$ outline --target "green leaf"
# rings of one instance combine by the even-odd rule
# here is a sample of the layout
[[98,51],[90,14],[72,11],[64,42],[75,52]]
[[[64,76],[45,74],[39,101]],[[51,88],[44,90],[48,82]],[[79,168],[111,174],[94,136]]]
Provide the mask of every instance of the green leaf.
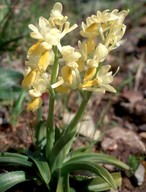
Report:
[[63,175],[76,170],[81,170],[88,171],[94,174],[101,176],[111,187],[111,188],[115,189],[117,188],[112,176],[111,175],[106,169],[99,165],[92,162],[82,161],[81,162],[73,163],[72,162],[70,163],[64,164],[64,165],[61,170],[62,171],[62,175]]
[[20,94],[16,102],[15,101],[12,107],[11,106],[10,115],[10,121],[13,126],[16,126],[17,122],[19,118],[19,116],[21,113],[23,108],[22,107],[23,102],[25,97],[26,92],[23,88],[20,92]]
[[28,157],[26,156],[15,153],[11,153],[3,152],[5,153],[0,153],[0,166],[6,165],[5,166],[15,165],[19,166],[32,167],[32,164],[29,160],[28,162]]
[[[94,192],[92,191],[96,192],[100,192],[108,190],[112,189],[111,188],[111,187],[107,182],[106,183],[104,179],[99,176],[97,176],[97,177],[91,180],[90,179],[90,183],[88,180],[88,184],[87,187],[89,191]],[[120,173],[111,173],[112,176],[114,180],[117,187],[121,186],[122,180]]]
[[57,188],[56,192],[70,192],[69,179],[69,174],[63,176],[59,176],[58,181]]
[[36,147],[40,150],[43,150],[45,146],[46,142],[46,122],[42,121],[40,121],[36,124],[35,128],[36,132],[35,130],[36,143]]
[[64,192],[63,187],[63,177],[59,176],[57,186],[56,192]]
[[20,93],[22,89],[22,88],[23,87],[19,86],[23,78],[23,77],[22,73],[12,70],[8,69],[3,69],[5,68],[0,67],[0,99],[9,100],[17,99],[18,98]]
[[30,159],[29,158],[28,156],[16,153],[6,152],[1,152],[0,155],[0,157],[13,157],[11,158],[15,157],[20,158],[26,160]]
[[34,154],[33,154],[29,156],[36,166],[37,168],[42,181],[45,182],[46,186],[47,186],[50,181],[51,177],[50,173],[50,169],[48,165],[48,164],[43,156],[43,155],[36,153]]
[[106,163],[115,165],[124,169],[127,169],[128,171],[129,168],[130,167],[116,158],[112,156],[105,154],[99,153],[95,154],[97,153],[87,153],[83,154],[76,154],[74,157],[73,153],[69,160],[65,162],[66,164],[69,163],[84,161],[92,161],[100,163]]
[[23,171],[14,171],[12,172],[11,172],[0,174],[0,192],[4,192],[12,187],[17,184],[22,182],[27,181],[33,178],[26,176],[26,173]]
[[49,161],[51,168],[52,173],[54,170],[60,166],[62,166],[62,161],[65,160],[61,157],[63,157],[62,154],[66,152],[62,150],[65,150],[66,145],[68,144],[75,134],[76,133],[71,132],[73,133],[66,134],[61,137],[60,138],[55,144],[52,149],[49,155],[50,159],[49,157]]
[[64,177],[64,192],[70,192],[70,188],[69,179],[69,174],[65,174],[67,175],[64,175],[63,179]]

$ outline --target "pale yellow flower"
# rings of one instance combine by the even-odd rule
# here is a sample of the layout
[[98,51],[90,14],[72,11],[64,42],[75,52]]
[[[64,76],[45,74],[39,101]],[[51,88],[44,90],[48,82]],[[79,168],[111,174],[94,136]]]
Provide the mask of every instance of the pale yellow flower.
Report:
[[67,87],[64,83],[63,85],[61,85],[55,88],[56,91],[62,94],[66,94],[69,93],[70,89],[71,88]]
[[29,94],[34,97],[41,97],[43,93],[49,93],[50,81],[51,77],[46,73],[41,73],[39,70],[38,73],[37,72],[36,77],[32,85],[30,91],[29,89]]
[[89,38],[86,43],[87,47],[87,53],[89,54],[93,52],[96,46],[96,42],[95,42],[94,38]]
[[[58,81],[50,86],[52,87],[52,88],[61,93],[68,93],[70,89],[75,89],[79,88],[81,81],[80,73],[77,67],[76,68],[77,63],[76,62],[72,62],[69,64],[72,64],[72,67],[68,66],[69,65],[64,65],[61,69],[61,77],[59,77]],[[73,63],[75,63],[74,67],[73,64]]]
[[78,44],[80,55],[81,53],[81,57],[85,62],[87,59],[88,54],[87,49],[87,45],[86,41],[80,42],[82,41],[78,41]]
[[78,60],[77,62],[78,66],[78,70],[81,72],[84,70],[85,66],[85,62],[87,59],[88,54],[87,49],[87,43],[85,41],[81,43],[81,41],[78,41],[79,53],[80,51],[81,56]]
[[29,71],[24,78],[22,82],[22,86],[27,89],[31,88],[31,87],[33,84],[35,80],[37,72],[35,71],[37,70],[30,70],[29,68]]
[[42,103],[42,99],[39,97],[35,97],[37,98],[33,98],[28,105],[27,110],[35,112],[33,111],[36,111],[40,106],[41,108]]
[[65,84],[64,85],[70,88],[75,89],[79,87],[81,81],[80,74],[78,70],[79,69],[74,68],[74,69],[70,67],[68,67],[67,65],[65,66],[61,69],[61,75],[63,79],[63,84],[61,85]]
[[[59,29],[55,28],[50,28],[50,26],[48,25],[39,24],[39,28],[35,27],[34,25],[30,24],[29,27],[33,32],[30,33],[30,35],[31,37],[40,41],[42,41],[46,42],[46,46],[49,48],[47,49],[51,49],[53,45],[56,46],[60,46],[61,32],[60,33]],[[42,19],[40,20],[39,18],[39,22],[40,24],[43,20]]]
[[106,58],[108,54],[109,51],[108,50],[105,45],[104,45],[101,43],[99,43],[99,44],[95,50],[94,57],[94,58],[98,63],[103,62]]
[[28,51],[27,59],[28,59],[25,63],[27,67],[29,67],[33,70],[39,68],[45,71],[47,67],[50,63],[51,59],[50,60],[52,52],[50,50],[46,49],[46,48],[43,43],[39,42],[35,43],[37,44],[32,45],[32,46]]
[[61,52],[63,59],[66,63],[66,64],[70,63],[75,62],[81,57],[81,54],[78,52],[74,50],[76,49],[68,45],[67,46],[63,46],[60,51],[61,51]]
[[124,24],[119,24],[117,23],[116,25],[116,23],[112,26],[111,27],[110,31],[105,40],[105,46],[109,48],[108,49],[110,52],[111,50],[116,48],[121,45],[124,41],[121,41],[121,40],[125,33],[126,27]]
[[52,10],[51,11],[49,21],[54,27],[56,25],[61,26],[67,21],[68,17],[67,16],[63,16],[62,13],[63,8],[61,3],[57,2],[58,3],[54,3],[56,4],[54,5]]
[[62,46],[61,41],[64,36],[76,28],[78,24],[71,25],[67,18],[69,17],[63,15],[63,7],[61,3],[58,2],[54,4],[52,11],[51,9],[49,20],[43,17],[39,18],[38,26],[30,24],[29,27],[32,31],[29,35],[38,42],[31,46],[27,53],[26,70],[22,83],[23,87],[29,90],[29,93],[32,99],[28,106],[28,110],[35,111],[42,105],[42,96],[45,92],[49,94],[52,89],[63,94],[69,93],[69,91],[73,89],[105,93],[105,91],[116,92],[116,90],[110,85],[113,80],[113,76],[110,70],[111,65],[103,65],[103,61],[105,61],[110,51],[122,44],[121,40],[125,33],[126,27],[123,22],[129,11],[120,11],[116,9],[111,12],[108,10],[102,11],[104,12],[97,11],[97,13],[86,19],[86,22],[82,22],[82,29],[79,34],[86,38],[83,42],[78,41],[78,49],[76,49],[70,45]]
[[96,48],[93,53],[92,56],[94,57],[90,59],[87,59],[86,64],[87,64],[87,68],[84,76],[84,81],[87,81],[92,80],[92,79],[95,75],[100,62],[103,62],[106,58],[108,54],[108,50],[104,45],[100,43]]
[[93,91],[98,92],[105,93],[105,91],[114,92],[115,94],[116,90],[109,84],[112,83],[113,79],[112,72],[110,71],[109,73],[109,69],[112,67],[109,65],[105,65],[107,66],[102,66],[97,73],[95,78],[92,78],[94,79],[84,81],[83,85],[82,86],[83,90],[89,91]]
[[37,27],[32,24],[29,24],[28,26],[33,32],[30,33],[30,36],[35,39],[37,39],[41,41],[43,41],[45,39],[46,35],[48,32],[50,28],[50,24],[48,20],[43,17],[40,17],[39,20],[39,26]]
[[62,4],[60,3],[56,3],[53,8],[51,12],[49,20],[45,19],[47,18],[41,17],[39,19],[39,26],[37,27],[31,24],[30,23],[29,27],[33,32],[30,33],[30,36],[33,38],[46,43],[45,46],[49,49],[53,48],[51,47],[54,46],[58,46],[59,49],[61,47],[60,42],[60,41],[65,35],[73,30],[77,27],[77,24],[74,24],[74,25],[70,27],[70,22],[67,21],[68,16],[63,16],[62,13]]
[[61,33],[61,38],[62,38],[68,33],[72,31],[76,28],[77,28],[77,24],[74,24],[74,25],[70,27],[70,22],[67,21],[68,17],[67,16],[63,16],[62,13],[63,7],[61,3],[57,2],[53,7],[53,9],[51,11],[49,21],[53,28],[54,27],[55,27],[59,29]]
[[102,11],[104,12],[97,11],[97,14],[87,18],[86,20],[86,24],[85,22],[82,22],[82,31],[81,29],[80,34],[84,37],[93,38],[99,35],[101,30],[103,31],[103,33],[110,29],[110,26],[116,21],[117,24],[122,24],[122,23],[127,15],[129,11],[124,10],[120,12],[116,9],[111,12],[109,12],[109,10]]
[[90,80],[95,76],[97,69],[96,67],[90,67],[86,72],[84,76],[84,81],[86,82]]
[[[58,92],[63,94],[67,94],[70,90],[70,87],[66,84],[68,83],[65,84],[63,78],[59,76],[58,79],[59,80],[55,83],[51,85],[52,89],[54,89]],[[72,81],[70,75],[67,80],[67,81],[68,82]]]
[[[61,81],[58,82],[54,84],[55,88],[62,86],[63,91],[68,89],[64,88],[64,87],[68,87],[69,90],[71,88],[76,89],[78,85],[79,85],[81,80],[80,79],[80,75],[78,70],[78,66],[77,62],[81,56],[81,54],[77,51],[74,50],[76,49],[72,47],[68,45],[69,46],[63,46],[60,51],[61,51],[62,56],[65,63],[65,64],[61,69],[61,77],[62,77]],[[62,82],[62,84],[58,83],[61,82]]]

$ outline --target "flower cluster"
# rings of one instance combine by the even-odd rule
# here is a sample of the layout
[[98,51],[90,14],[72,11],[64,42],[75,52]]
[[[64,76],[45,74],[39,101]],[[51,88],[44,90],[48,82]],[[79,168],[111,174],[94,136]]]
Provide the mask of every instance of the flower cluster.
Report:
[[[28,26],[33,32],[29,33],[31,37],[37,40],[37,43],[33,45],[28,51],[25,76],[22,84],[24,88],[29,89],[29,94],[33,97],[28,106],[28,110],[34,111],[40,107],[42,103],[42,93],[50,93],[50,89],[63,94],[68,92],[72,89],[101,92],[104,93],[105,91],[116,92],[116,91],[110,84],[113,80],[113,76],[111,71],[109,71],[111,67],[110,65],[103,65],[103,63],[110,51],[119,46],[122,42],[121,40],[125,32],[126,27],[123,23],[128,11],[123,11],[113,10],[111,13],[108,9],[102,12],[97,11],[97,14],[87,18],[85,23],[82,23],[82,29],[79,34],[86,39],[82,42],[78,41],[78,50],[69,45],[62,46],[61,39],[68,33],[74,30],[78,26],[75,24],[70,27],[70,23],[67,16],[62,16],[62,3],[56,3],[53,8],[50,14],[50,18],[48,20],[43,17],[39,17],[39,26],[37,27],[31,24]],[[57,48],[57,52],[53,51]],[[55,69],[56,73],[52,73]],[[56,62],[55,57],[58,57]]]

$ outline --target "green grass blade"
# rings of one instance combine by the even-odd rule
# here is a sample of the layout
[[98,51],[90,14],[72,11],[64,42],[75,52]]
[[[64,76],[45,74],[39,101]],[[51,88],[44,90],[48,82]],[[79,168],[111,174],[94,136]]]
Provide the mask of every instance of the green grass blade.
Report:
[[12,172],[11,172],[0,174],[0,192],[4,192],[17,184],[22,182],[30,180],[30,179],[32,179],[27,177],[25,172],[23,171],[14,171]]
[[100,163],[106,163],[115,165],[124,169],[127,169],[128,171],[129,168],[130,167],[116,158],[112,156],[105,154],[99,153],[95,154],[97,153],[87,153],[85,154],[78,154],[74,156],[67,161],[66,160],[66,164],[69,163],[84,161],[92,161]]

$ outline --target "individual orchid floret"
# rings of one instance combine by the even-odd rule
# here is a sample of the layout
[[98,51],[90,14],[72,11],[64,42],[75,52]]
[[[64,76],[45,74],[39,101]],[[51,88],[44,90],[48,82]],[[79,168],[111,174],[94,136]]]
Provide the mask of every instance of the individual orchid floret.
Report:
[[84,69],[85,65],[85,64],[87,60],[89,54],[91,54],[95,51],[96,43],[92,37],[91,39],[86,40],[88,41],[83,41],[81,44],[81,41],[78,41],[79,53],[80,51],[81,56],[77,62],[78,64],[78,68],[81,73]]
[[36,77],[30,90],[29,89],[29,94],[34,97],[40,97],[43,95],[41,94],[48,93],[49,93],[50,82],[50,78],[52,78],[46,73],[41,73],[39,70],[38,73],[37,72]]
[[50,76],[46,73],[42,73],[41,71],[37,70],[29,70],[31,71],[27,74],[22,83],[23,87],[26,88],[30,89],[29,92],[29,93],[33,98],[31,102],[30,102],[28,106],[28,110],[34,111],[40,107],[42,103],[42,99],[41,98],[44,93],[49,93],[50,81]]
[[68,33],[72,31],[76,28],[77,28],[77,24],[74,24],[74,25],[70,27],[70,22],[67,21],[68,17],[67,16],[63,16],[62,13],[63,7],[61,3],[57,2],[53,7],[52,12],[51,10],[49,21],[52,27],[57,28],[61,31],[61,38],[62,38]]
[[110,31],[107,35],[105,39],[105,46],[108,47],[109,52],[110,51],[120,46],[124,41],[125,40],[121,40],[125,33],[126,29],[126,25],[122,24],[115,24],[111,27]]
[[60,77],[59,81],[52,85],[52,88],[56,88],[57,91],[65,93],[64,92],[64,91],[68,92],[71,88],[76,89],[78,87],[79,87],[81,81],[77,62],[81,56],[82,55],[78,52],[74,50],[76,49],[72,47],[68,45],[69,46],[66,46],[62,47],[61,52],[62,57],[65,64],[61,69],[61,79]]
[[27,59],[28,59],[25,64],[26,64],[27,67],[29,67],[34,70],[35,69],[39,68],[41,70],[47,71],[46,70],[49,64],[51,64],[51,59],[52,51],[51,51],[47,49],[46,48],[43,43],[39,42],[33,45],[32,46],[28,51]]
[[[49,25],[49,23],[46,23],[46,25],[42,24],[43,21],[46,20],[45,18],[41,17],[39,19],[39,26],[38,28],[31,24],[30,23],[29,27],[33,32],[30,33],[30,36],[33,38],[46,43],[46,47],[48,47],[48,49],[51,49],[53,45],[56,46],[60,46],[61,32],[60,33],[59,29],[55,28],[51,28]],[[46,22],[48,22],[47,20]]]
[[27,89],[31,88],[35,80],[37,72],[36,70],[31,70],[31,69],[29,66],[25,72],[24,77],[24,78],[22,82],[22,86],[26,89]]
[[57,2],[53,7],[53,9],[51,11],[49,21],[55,28],[55,25],[61,26],[64,25],[65,21],[66,22],[68,18],[67,16],[63,16],[62,13],[63,7],[61,3]]
[[43,17],[40,17],[39,20],[39,26],[37,27],[32,24],[29,24],[28,26],[33,32],[30,33],[30,36],[35,39],[37,39],[41,41],[45,40],[46,36],[47,33],[48,35],[48,31],[49,31],[51,27],[49,21]]
[[61,49],[61,53],[64,61],[65,61],[66,64],[69,63],[75,62],[78,61],[78,60],[81,56],[82,55],[78,52],[76,51],[75,53],[75,48],[72,47],[68,45],[67,46],[63,46]]
[[63,47],[62,48],[61,53],[63,57],[63,59],[65,62],[65,66],[63,66],[61,70],[61,74],[63,79],[66,84],[73,88],[77,88],[80,83],[80,77],[78,69],[78,65],[77,62],[81,56],[82,55],[78,52],[74,50],[76,49],[70,46],[65,46]]
[[30,102],[27,107],[27,110],[35,112],[33,111],[35,111],[39,108],[41,107],[42,103],[42,98],[40,97],[34,97]]
[[84,82],[82,86],[82,89],[88,91],[94,91],[96,92],[105,93],[105,91],[114,92],[115,94],[116,90],[109,84],[112,83],[113,79],[112,72],[110,71],[109,73],[109,69],[112,67],[109,65],[105,65],[107,66],[101,66],[101,67],[98,71],[95,77],[96,78],[90,79],[92,80],[84,81]]
[[109,52],[105,45],[101,43],[98,43],[100,44],[96,47],[94,55],[94,59],[99,63],[104,61],[106,58]]
[[[99,44],[96,48],[96,50],[94,47],[94,52],[92,49],[93,55],[92,53],[92,57],[91,59],[87,59],[86,63],[87,67],[84,77],[84,81],[86,81],[92,79],[96,73],[97,69],[97,68],[99,65],[99,63],[103,62],[106,58],[108,54],[108,50],[103,44],[99,43]],[[87,43],[85,44],[87,45]],[[87,48],[87,46],[85,47]]]
[[30,90],[29,92],[31,96],[37,97],[42,95],[43,93],[48,92],[48,90],[50,83],[50,76],[46,73],[41,72],[43,71],[35,70],[31,70],[29,67],[28,73],[24,78],[22,82],[22,86],[27,89],[31,89]]

